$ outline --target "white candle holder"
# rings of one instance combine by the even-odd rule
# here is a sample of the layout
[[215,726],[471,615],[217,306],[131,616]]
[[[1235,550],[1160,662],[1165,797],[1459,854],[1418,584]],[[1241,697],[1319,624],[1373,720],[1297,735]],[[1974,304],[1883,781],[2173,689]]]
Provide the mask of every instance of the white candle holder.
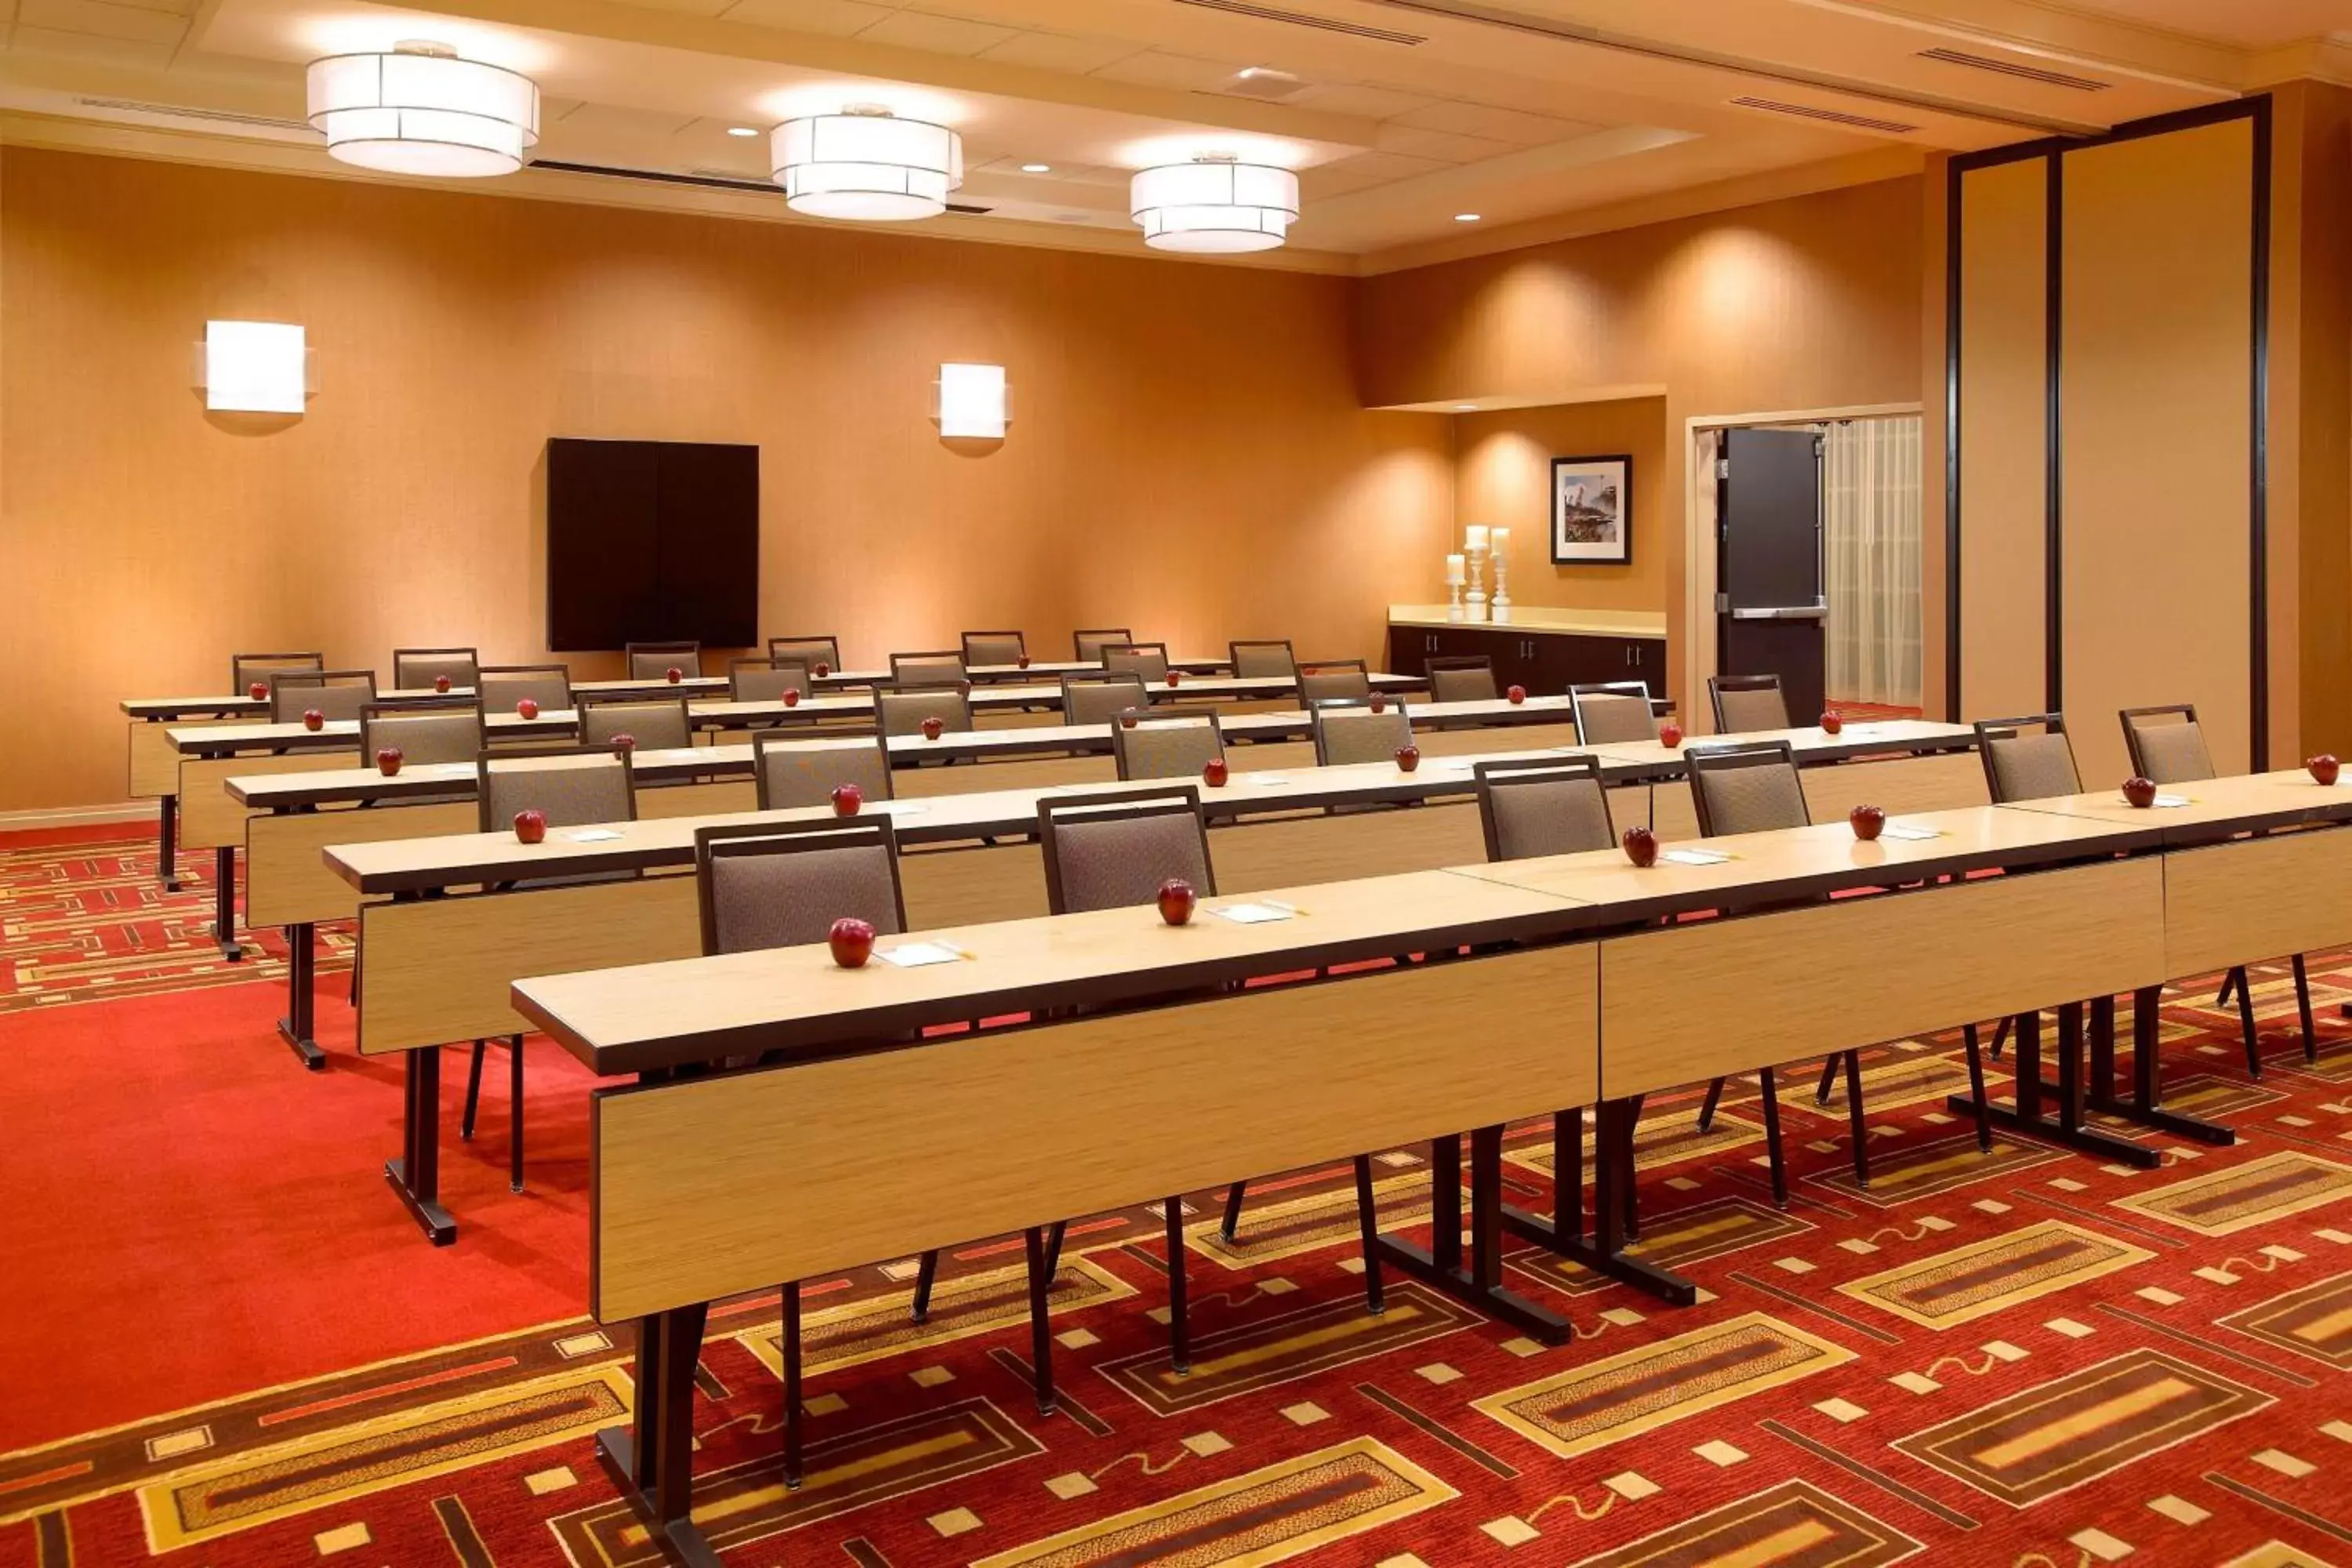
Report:
[[1507,591],[1507,553],[1500,549],[1493,551],[1493,563],[1495,576],[1495,588],[1490,605],[1490,620],[1497,624],[1509,624],[1512,619],[1512,601]]
[[1488,551],[1485,544],[1473,544],[1465,550],[1468,582],[1465,596],[1465,619],[1473,623],[1485,623],[1489,619],[1487,596],[1483,583],[1485,563]]
[[1449,583],[1450,601],[1447,615],[1448,623],[1460,624],[1465,620],[1465,610],[1464,603],[1464,587],[1459,580]]

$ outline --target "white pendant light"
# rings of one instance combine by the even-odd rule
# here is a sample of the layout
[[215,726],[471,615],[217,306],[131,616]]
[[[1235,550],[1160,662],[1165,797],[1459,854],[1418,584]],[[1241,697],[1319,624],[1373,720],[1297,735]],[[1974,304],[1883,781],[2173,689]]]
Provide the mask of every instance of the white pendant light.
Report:
[[478,177],[510,173],[521,167],[525,153],[538,140],[540,92],[531,79],[500,67],[459,58],[446,45],[404,41],[390,52],[331,56],[310,63],[307,79],[310,123],[326,135],[330,155],[355,165],[393,173],[452,177]]
[[1131,216],[1143,230],[1147,244],[1156,248],[1192,253],[1237,253],[1281,247],[1299,211],[1298,177],[1287,169],[1240,162],[1227,153],[1139,171],[1131,180]]
[[814,216],[861,221],[906,221],[937,216],[946,209],[948,195],[963,183],[962,147],[960,133],[941,125],[897,118],[886,109],[856,105],[839,112],[786,121],[772,132],[772,171],[793,210]]

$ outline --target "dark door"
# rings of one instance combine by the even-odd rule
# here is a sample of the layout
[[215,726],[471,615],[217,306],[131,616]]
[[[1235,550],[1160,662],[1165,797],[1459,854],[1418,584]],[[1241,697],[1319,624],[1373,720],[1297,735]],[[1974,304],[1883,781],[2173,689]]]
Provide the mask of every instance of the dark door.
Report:
[[1723,432],[1718,464],[1718,672],[1728,675],[1778,674],[1792,723],[1805,725],[1823,710],[1825,678],[1824,621],[1826,611],[1821,539],[1821,437],[1807,431],[1733,429]]

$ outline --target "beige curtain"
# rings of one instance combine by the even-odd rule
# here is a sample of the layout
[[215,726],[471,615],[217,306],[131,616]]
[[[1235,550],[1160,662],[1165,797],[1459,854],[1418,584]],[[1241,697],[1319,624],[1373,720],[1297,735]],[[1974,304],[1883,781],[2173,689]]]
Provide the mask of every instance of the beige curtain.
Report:
[[1910,707],[1920,706],[1922,688],[1922,615],[1921,418],[1906,416],[1841,422],[1825,427],[1823,546],[1828,612],[1825,627],[1827,693],[1833,700]]

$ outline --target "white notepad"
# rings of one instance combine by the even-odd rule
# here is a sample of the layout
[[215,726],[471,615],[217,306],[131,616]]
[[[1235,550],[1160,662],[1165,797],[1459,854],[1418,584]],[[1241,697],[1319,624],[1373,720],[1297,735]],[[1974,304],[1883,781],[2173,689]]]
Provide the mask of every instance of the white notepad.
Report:
[[1889,823],[1883,827],[1882,836],[1888,838],[1910,841],[1921,841],[1933,839],[1944,836],[1943,830],[1913,825]]
[[620,832],[607,828],[591,828],[569,832],[563,835],[569,841],[583,844],[589,844],[620,839],[623,836]]
[[1259,786],[1282,785],[1290,782],[1288,775],[1276,773],[1260,773],[1244,775],[1244,782]]
[[1664,852],[1659,858],[1671,863],[1688,866],[1711,866],[1727,862],[1732,857],[1727,853],[1701,849],[1674,849]]
[[1287,906],[1272,903],[1245,902],[1213,909],[1211,912],[1232,922],[1246,924],[1276,922],[1292,919],[1297,912]]
[[875,803],[876,809],[893,816],[921,815],[930,809],[926,803],[894,801]]
[[877,952],[876,956],[898,967],[917,967],[957,962],[969,955],[962,950],[939,942],[915,942],[902,944],[890,950]]
[[2176,808],[2184,807],[2193,804],[2190,797],[2170,794],[2159,793],[2153,798],[2152,805],[2158,808]]

